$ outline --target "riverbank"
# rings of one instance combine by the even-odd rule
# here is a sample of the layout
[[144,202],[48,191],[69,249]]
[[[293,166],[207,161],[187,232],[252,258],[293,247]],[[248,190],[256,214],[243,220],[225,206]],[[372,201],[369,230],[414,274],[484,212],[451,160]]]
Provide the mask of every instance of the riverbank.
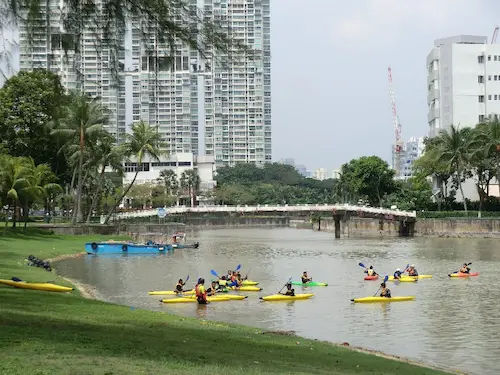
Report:
[[[290,335],[266,334],[260,329],[182,317],[164,313],[141,310],[83,298],[79,292],[60,294],[0,287],[0,323],[2,327],[0,373],[5,374],[64,374],[71,373],[94,374],[127,374],[146,373],[207,374],[240,371],[250,374],[270,373],[381,374],[440,374],[444,372],[353,350],[336,345]],[[21,231],[0,236],[0,278],[18,277],[28,281],[52,281],[58,284],[69,285],[66,280],[42,269],[27,266],[23,260],[31,254],[43,259],[81,252],[83,242],[98,240],[97,236],[69,236],[51,235],[35,229],[25,233]]]

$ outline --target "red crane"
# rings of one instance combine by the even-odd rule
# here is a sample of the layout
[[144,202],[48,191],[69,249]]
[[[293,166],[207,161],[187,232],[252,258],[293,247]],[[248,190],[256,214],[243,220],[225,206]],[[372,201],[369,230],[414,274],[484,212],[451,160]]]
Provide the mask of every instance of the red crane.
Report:
[[496,42],[496,41],[498,34],[500,26],[496,26],[493,33],[491,40],[491,44],[495,44]]

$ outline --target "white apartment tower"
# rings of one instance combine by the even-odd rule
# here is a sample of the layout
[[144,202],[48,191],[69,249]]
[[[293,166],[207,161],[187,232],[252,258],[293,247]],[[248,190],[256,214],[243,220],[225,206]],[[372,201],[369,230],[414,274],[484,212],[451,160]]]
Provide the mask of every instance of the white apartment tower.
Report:
[[[217,51],[209,51],[206,60],[196,51],[177,41],[174,49],[159,40],[155,27],[149,29],[145,38],[140,19],[131,19],[126,22],[125,31],[113,42],[120,48],[109,48],[98,42],[104,35],[103,31],[83,20],[79,52],[74,53],[74,38],[66,32],[61,16],[65,11],[65,0],[49,0],[40,4],[42,15],[33,29],[33,36],[29,39],[27,26],[20,22],[20,70],[48,69],[58,74],[67,89],[75,89],[94,97],[100,97],[103,104],[110,110],[111,118],[108,130],[121,142],[133,123],[143,120],[157,127],[170,153],[187,153],[213,155],[218,165],[233,165],[239,162],[263,163],[271,160],[270,0],[188,0],[189,6],[199,8],[207,18],[221,23],[228,31],[231,37],[247,44],[254,54],[242,57],[238,54],[222,54]],[[47,28],[47,17],[51,22],[51,28]],[[105,0],[96,1],[101,7]]]
[[463,127],[472,127],[486,118],[497,118],[500,113],[500,44],[487,44],[487,38],[483,36],[460,35],[436,40],[433,48],[427,57],[428,80],[428,114],[429,136],[433,137],[438,134],[440,130],[446,130],[452,125]]

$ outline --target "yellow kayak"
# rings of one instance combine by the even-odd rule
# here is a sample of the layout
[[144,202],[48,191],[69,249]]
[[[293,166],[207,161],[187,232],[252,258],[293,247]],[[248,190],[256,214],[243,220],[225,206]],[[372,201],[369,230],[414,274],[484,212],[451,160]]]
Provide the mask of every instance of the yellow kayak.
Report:
[[380,302],[385,303],[391,302],[410,301],[415,299],[415,296],[403,296],[391,297],[391,298],[375,296],[375,297],[371,296],[373,297],[367,297],[361,298],[351,299],[352,302],[359,303],[376,303]]
[[404,277],[419,279],[425,279],[432,278],[432,275],[428,275],[424,274],[424,275],[413,276],[405,275]]
[[257,292],[262,290],[262,288],[254,286],[243,286],[239,287],[228,287],[227,289],[231,290],[240,291],[255,291]]
[[[233,294],[224,294],[222,295],[216,295],[215,297],[227,298],[231,300],[242,300],[248,298],[248,296]],[[188,296],[185,298],[196,298],[196,296],[194,295],[192,296]],[[209,298],[213,296],[210,296],[206,298]]]
[[249,280],[243,280],[242,283],[243,286],[254,286],[259,284],[260,283],[255,281]]
[[[166,303],[192,303],[197,302],[196,298],[192,297],[178,297],[180,298],[162,299],[161,302]],[[230,301],[231,299],[227,297],[211,296],[206,298],[208,302],[217,302]]]
[[306,294],[297,294],[293,296],[284,295],[280,294],[270,295],[269,296],[261,297],[259,298],[265,301],[281,301],[300,300],[307,299],[311,298],[314,294],[310,293]]
[[416,278],[412,277],[408,277],[404,276],[399,279],[395,279],[394,276],[390,276],[388,280],[391,281],[408,282],[416,282],[417,280]]
[[27,289],[46,291],[59,292],[69,292],[73,290],[73,288],[58,285],[50,283],[33,283],[21,281],[19,282],[8,280],[0,279],[0,283],[18,288]]
[[194,294],[195,292],[195,290],[193,289],[191,290],[185,291],[181,293],[177,293],[179,292],[173,290],[161,291],[151,291],[147,293],[150,295],[173,295],[190,294]]

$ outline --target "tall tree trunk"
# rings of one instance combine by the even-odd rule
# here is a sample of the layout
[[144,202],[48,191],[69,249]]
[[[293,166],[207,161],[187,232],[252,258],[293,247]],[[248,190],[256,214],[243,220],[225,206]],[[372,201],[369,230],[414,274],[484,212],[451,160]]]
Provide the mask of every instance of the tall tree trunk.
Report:
[[76,224],[80,210],[81,200],[82,182],[83,184],[82,178],[83,156],[84,143],[84,138],[83,127],[80,127],[80,153],[79,157],[78,178],[78,183],[77,188],[76,201],[74,205],[75,209],[75,211],[73,215],[72,224]]
[[135,182],[139,172],[139,164],[141,163],[137,163],[138,165],[136,171],[136,172],[132,181],[124,192],[121,196],[113,205],[107,216],[106,216],[104,224],[107,224],[109,220],[113,214],[120,203],[127,194]]
[[90,221],[92,213],[96,207],[101,190],[102,186],[102,182],[105,170],[105,164],[104,164],[101,170],[99,177],[98,183],[95,194],[93,195],[89,212],[86,221],[87,225]]
[[6,227],[8,226],[9,219],[10,209],[11,207],[9,203],[6,214],[5,228]]
[[459,189],[462,196],[464,208],[464,210],[467,216],[467,204],[466,199],[463,192],[462,183],[461,181],[458,182],[459,186]]
[[24,227],[25,231],[27,227],[27,223],[29,216],[29,210],[25,205],[23,208],[24,223]]
[[17,214],[17,204],[15,201],[14,206],[12,218],[13,222],[13,228],[16,228]]

